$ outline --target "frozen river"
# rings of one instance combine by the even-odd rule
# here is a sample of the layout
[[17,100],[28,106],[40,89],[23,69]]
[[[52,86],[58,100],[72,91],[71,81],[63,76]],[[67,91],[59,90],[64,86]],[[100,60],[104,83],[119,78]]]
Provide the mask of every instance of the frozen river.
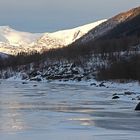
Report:
[[101,88],[96,88],[91,86],[70,84],[42,83],[38,83],[28,82],[28,84],[22,84],[22,82],[15,82],[1,81],[0,86],[0,140],[140,140],[140,113],[134,111],[136,104],[131,101],[116,100],[112,100],[112,94],[115,93],[120,92],[121,89]]

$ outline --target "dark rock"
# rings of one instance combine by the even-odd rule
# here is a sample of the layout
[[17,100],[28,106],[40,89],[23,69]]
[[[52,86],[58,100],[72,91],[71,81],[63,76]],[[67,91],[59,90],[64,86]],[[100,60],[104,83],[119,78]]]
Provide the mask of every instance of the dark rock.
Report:
[[136,100],[140,100],[140,96],[135,97],[138,99]]
[[68,75],[63,75],[63,78],[69,79],[74,77],[74,75],[70,74],[66,74]]
[[76,77],[74,77],[73,80],[77,80],[79,83],[82,79],[82,77],[78,76]]
[[65,82],[70,81],[67,79],[62,80]]
[[92,83],[89,85],[93,86],[96,86],[96,83]]
[[132,92],[127,91],[129,92],[124,92],[124,95],[131,95],[136,93]]
[[72,68],[72,72],[71,70],[72,74],[76,75],[80,73],[79,72],[78,70],[73,70]]
[[33,87],[37,87],[37,85],[33,85]]
[[119,99],[121,97],[117,96],[113,96],[115,97],[112,97],[112,99]]
[[52,75],[47,77],[47,79],[55,80],[68,79],[73,78],[73,75],[69,74],[64,74],[66,75]]
[[136,111],[140,111],[140,102],[139,102],[136,107],[135,110]]
[[29,84],[26,82],[22,82],[22,84]]
[[44,74],[43,73],[42,78],[48,77],[50,75],[48,74]]
[[64,78],[60,75],[51,75],[45,78],[49,79],[47,80],[58,80]]
[[37,77],[38,78],[31,78],[30,81],[38,81],[38,82],[42,81],[42,79]]
[[80,82],[82,79],[82,77],[78,77],[77,80]]
[[105,87],[104,82],[103,82],[99,84],[99,87]]

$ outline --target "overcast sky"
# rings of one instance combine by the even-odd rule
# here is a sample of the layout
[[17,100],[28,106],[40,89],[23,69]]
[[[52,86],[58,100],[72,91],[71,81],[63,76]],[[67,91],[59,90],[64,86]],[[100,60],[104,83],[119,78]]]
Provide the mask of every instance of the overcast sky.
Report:
[[97,20],[108,18],[123,11],[125,11],[134,7],[140,6],[140,0],[0,0],[0,26],[8,25],[18,30],[34,32],[39,32],[54,31],[62,29],[72,28],[81,25],[93,22]]

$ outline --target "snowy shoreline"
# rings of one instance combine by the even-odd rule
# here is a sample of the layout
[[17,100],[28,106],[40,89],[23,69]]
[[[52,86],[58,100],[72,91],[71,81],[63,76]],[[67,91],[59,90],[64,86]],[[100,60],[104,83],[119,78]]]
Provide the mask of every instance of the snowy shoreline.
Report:
[[39,82],[37,81],[23,80],[19,78],[16,79],[12,78],[8,78],[10,79],[5,79],[7,80],[0,79],[1,83],[2,81],[13,82],[21,82],[21,84],[27,84],[31,83],[36,86],[38,86],[40,84],[45,83],[52,84],[71,85],[88,86],[90,88],[106,90],[106,89],[112,91],[110,90],[116,89],[117,91],[116,93],[112,93],[112,95],[110,95],[110,99],[115,100],[131,101],[137,103],[140,101],[140,86],[139,82],[134,81],[123,83],[121,83],[113,81],[96,81],[95,79],[87,81],[69,81],[71,80],[67,81],[51,80],[52,81],[47,80],[43,80]]
[[[53,83],[60,84],[69,84],[74,85],[72,84],[81,85],[87,85],[96,87],[109,88],[117,88],[125,90],[131,90],[133,92],[139,92],[140,90],[140,83],[136,81],[122,82],[124,83],[113,81],[98,81],[94,79],[90,80],[85,80],[79,81],[69,80],[65,81],[61,80],[63,81],[59,80],[48,80],[42,79],[42,81],[30,80],[23,80],[20,78],[10,77],[12,78],[4,79],[0,79],[0,81],[13,81],[28,82],[36,82],[34,83],[43,82]],[[100,85],[103,84],[102,86]]]

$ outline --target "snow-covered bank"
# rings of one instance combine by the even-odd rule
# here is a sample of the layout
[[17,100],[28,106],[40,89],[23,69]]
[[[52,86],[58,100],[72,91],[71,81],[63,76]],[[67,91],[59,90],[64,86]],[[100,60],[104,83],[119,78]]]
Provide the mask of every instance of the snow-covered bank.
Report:
[[[43,83],[53,84],[68,85],[78,85],[87,86],[94,89],[101,89],[106,91],[106,89],[111,91],[117,90],[117,92],[112,92],[112,93],[109,98],[111,100],[116,100],[129,101],[137,103],[140,101],[140,83],[136,81],[130,81],[125,83],[121,83],[113,81],[98,81],[94,79],[78,81],[76,80],[58,80],[50,80],[42,79],[41,81],[33,80],[22,80],[19,74],[19,77],[15,77],[15,76],[9,78],[3,81],[16,81],[23,83],[21,84],[28,84],[32,82],[37,86],[38,84]],[[4,80],[0,80],[2,81]]]
[[127,83],[122,83],[111,81],[102,81],[102,82],[94,80],[93,78],[92,80],[86,81],[79,81],[81,82],[73,81],[65,81],[67,82],[61,81],[53,81],[50,83],[65,84],[70,84],[74,85],[72,84],[79,85],[85,85],[91,87],[95,89],[99,89],[106,90],[106,89],[110,90],[114,91],[112,90],[117,90],[117,92],[112,92],[112,94],[109,98],[113,100],[115,100],[130,101],[138,103],[140,100],[140,83],[136,81],[126,82]]
[[[110,97],[110,99],[124,100],[129,100],[136,101],[140,100],[139,93],[140,95],[140,86],[139,82],[133,81],[126,82],[128,81],[126,81],[122,83],[113,81],[99,81],[95,80],[96,75],[97,71],[97,67],[100,66],[104,65],[109,62],[107,62],[99,57],[95,58],[94,56],[91,60],[84,64],[80,65],[76,64],[72,62],[69,62],[65,60],[61,61],[45,61],[38,64],[34,63],[31,63],[27,65],[23,65],[16,68],[15,69],[9,68],[0,71],[0,77],[1,79],[5,79],[8,81],[13,81],[28,82],[44,82],[62,84],[86,85],[95,88],[100,89],[98,88],[113,90],[111,89],[115,89],[119,91],[117,93],[113,93]],[[130,95],[124,93],[129,92]]]

